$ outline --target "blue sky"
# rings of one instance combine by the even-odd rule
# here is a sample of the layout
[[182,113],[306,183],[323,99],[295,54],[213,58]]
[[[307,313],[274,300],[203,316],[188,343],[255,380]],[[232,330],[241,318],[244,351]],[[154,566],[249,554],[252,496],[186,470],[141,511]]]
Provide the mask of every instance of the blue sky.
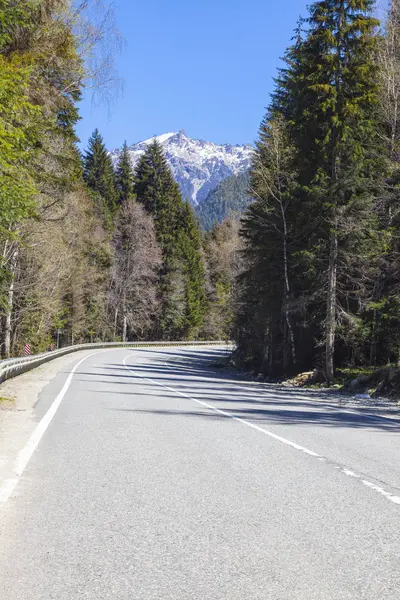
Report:
[[124,50],[117,58],[118,72],[123,81],[123,92],[115,101],[111,109],[105,105],[93,106],[89,92],[81,105],[81,121],[78,126],[78,134],[83,145],[95,127],[99,128],[109,148],[120,147],[125,139],[131,144],[157,134],[184,129],[190,137],[222,143],[251,143],[256,139],[258,127],[267,104],[280,58],[289,44],[298,16],[306,13],[307,0],[178,0],[114,0],[117,24],[126,42]]

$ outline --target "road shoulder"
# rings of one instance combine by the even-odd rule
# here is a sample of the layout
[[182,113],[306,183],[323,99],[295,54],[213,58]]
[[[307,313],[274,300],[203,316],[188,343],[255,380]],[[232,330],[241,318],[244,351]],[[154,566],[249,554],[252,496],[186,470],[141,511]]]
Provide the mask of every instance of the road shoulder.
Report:
[[42,392],[60,372],[65,371],[65,379],[71,367],[78,361],[93,352],[89,350],[84,350],[57,358],[34,369],[4,382],[0,386],[0,484],[12,475],[12,469],[19,452],[24,446],[37,425],[37,417],[35,413],[35,407]]

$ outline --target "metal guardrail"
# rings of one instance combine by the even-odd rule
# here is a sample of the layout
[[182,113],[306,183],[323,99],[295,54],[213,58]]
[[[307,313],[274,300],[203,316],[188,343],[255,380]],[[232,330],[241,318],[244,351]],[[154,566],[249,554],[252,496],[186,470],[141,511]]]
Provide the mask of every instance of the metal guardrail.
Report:
[[110,348],[125,348],[187,346],[207,346],[211,345],[220,346],[229,346],[231,342],[221,341],[202,341],[198,342],[190,341],[177,342],[161,341],[153,342],[120,342],[92,343],[80,344],[67,347],[49,352],[23,357],[7,359],[0,361],[0,383],[6,380],[33,369],[58,357],[78,351],[82,350]]

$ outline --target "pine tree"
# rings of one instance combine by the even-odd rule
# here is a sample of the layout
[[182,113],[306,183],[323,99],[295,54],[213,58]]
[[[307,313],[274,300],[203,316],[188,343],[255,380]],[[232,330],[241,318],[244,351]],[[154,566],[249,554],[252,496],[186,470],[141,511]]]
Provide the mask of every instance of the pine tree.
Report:
[[369,232],[376,227],[371,214],[376,174],[382,172],[377,145],[377,103],[378,97],[377,66],[374,60],[378,41],[376,33],[378,21],[371,16],[373,4],[371,0],[324,0],[311,5],[305,38],[296,44],[288,60],[288,67],[280,83],[286,93],[277,98],[277,105],[281,100],[284,113],[290,122],[292,136],[297,147],[300,193],[312,229],[306,249],[313,254],[314,266],[322,276],[317,284],[325,290],[325,316],[324,321],[325,371],[328,381],[333,379],[336,332],[339,316],[351,323],[353,309],[364,289],[365,277],[360,266],[363,256],[370,257],[374,250],[368,247],[371,237]]
[[195,335],[201,324],[204,307],[204,276],[200,250],[199,233],[192,209],[183,202],[179,189],[169,168],[161,146],[155,139],[147,148],[136,166],[134,192],[138,200],[154,218],[158,241],[163,250],[163,266],[160,287],[160,291],[163,301],[162,315],[158,325],[159,335],[172,339]]
[[175,181],[168,165],[161,146],[155,139],[147,148],[139,160],[135,170],[135,177],[134,192],[137,198],[152,215],[155,221],[158,239],[162,246],[166,257],[174,254],[178,214],[182,206],[182,200],[178,185]]
[[116,210],[118,194],[115,182],[115,176],[112,161],[107,151],[102,137],[97,128],[89,140],[87,149],[84,154],[83,164],[84,166],[84,178],[88,187],[95,195],[96,201],[98,201],[102,212],[106,221],[110,224],[114,215]]
[[123,148],[118,160],[115,177],[117,190],[118,190],[118,202],[120,205],[128,201],[128,199],[133,197],[134,183],[134,177],[132,165],[129,155],[128,147],[126,141],[124,142]]
[[241,345],[245,348],[247,332],[245,324],[255,323],[252,327],[255,344],[258,348],[257,354],[260,358],[257,365],[258,370],[263,370],[275,375],[282,372],[286,372],[296,365],[296,350],[292,311],[292,299],[293,258],[294,244],[292,226],[294,185],[296,173],[293,167],[293,158],[294,150],[289,141],[286,124],[282,115],[269,111],[261,125],[257,144],[252,163],[250,192],[255,199],[243,217],[241,235],[246,241],[244,252],[247,268],[241,278],[242,297],[237,334],[241,339]]
[[205,293],[205,278],[204,263],[201,248],[201,240],[199,226],[195,218],[193,210],[187,201],[185,202],[181,212],[180,222],[179,245],[182,257],[184,261],[185,283],[185,311],[183,323],[184,337],[190,339],[196,336],[203,324],[204,319],[206,298]]
[[[369,0],[324,0],[311,5],[309,17],[299,24],[293,45],[286,54],[284,67],[280,72],[270,111],[261,128],[260,143],[257,148],[252,180],[256,201],[250,209],[242,230],[246,238],[247,270],[241,281],[242,299],[239,318],[242,346],[246,346],[245,333],[248,329],[256,342],[243,353],[268,371],[285,362],[281,354],[285,338],[284,329],[292,329],[301,362],[317,360],[319,346],[325,348],[323,370],[328,381],[333,379],[335,351],[340,360],[363,353],[365,330],[361,317],[368,300],[377,265],[377,218],[372,210],[377,189],[376,180],[382,177],[384,166],[379,146],[377,65],[375,59],[378,40],[376,29],[378,22],[371,16],[373,3]],[[291,163],[278,178],[287,211],[285,217],[288,236],[286,248],[289,284],[285,275],[282,240],[282,219],[279,215],[279,188],[270,185],[271,171],[271,126],[277,115],[281,115],[292,156]],[[284,172],[296,174],[287,195]],[[258,198],[259,189],[267,184],[270,189]],[[263,177],[254,176],[258,169]]]
[[400,0],[391,0],[385,26],[385,34],[381,41],[379,51],[380,113],[383,126],[382,141],[389,160],[388,173],[381,192],[376,201],[375,210],[379,218],[380,226],[381,252],[379,258],[380,273],[376,278],[371,300],[365,311],[365,318],[370,336],[370,344],[369,361],[371,365],[384,364],[398,360],[400,344],[400,196],[400,23]]

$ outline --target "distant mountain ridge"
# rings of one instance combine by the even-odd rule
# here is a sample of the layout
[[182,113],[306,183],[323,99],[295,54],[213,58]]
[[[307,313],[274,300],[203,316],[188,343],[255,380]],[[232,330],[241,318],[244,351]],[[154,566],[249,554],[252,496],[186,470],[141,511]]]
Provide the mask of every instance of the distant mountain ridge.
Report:
[[[252,145],[234,145],[228,144],[220,145],[210,142],[189,138],[183,130],[177,132],[166,133],[130,146],[129,153],[134,167],[147,145],[155,139],[162,145],[168,162],[184,198],[190,201],[195,206],[204,201],[210,192],[216,188],[220,182],[233,175],[239,175],[249,169],[253,150]],[[111,152],[111,156],[114,162],[118,159],[120,149]]]

